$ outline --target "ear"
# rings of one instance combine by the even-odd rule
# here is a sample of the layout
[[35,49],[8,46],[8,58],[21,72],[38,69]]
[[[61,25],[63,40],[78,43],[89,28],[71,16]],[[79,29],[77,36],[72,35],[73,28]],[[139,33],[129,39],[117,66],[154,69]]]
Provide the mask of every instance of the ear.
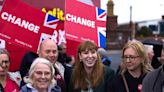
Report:
[[39,57],[40,55],[40,50],[37,50],[37,53]]

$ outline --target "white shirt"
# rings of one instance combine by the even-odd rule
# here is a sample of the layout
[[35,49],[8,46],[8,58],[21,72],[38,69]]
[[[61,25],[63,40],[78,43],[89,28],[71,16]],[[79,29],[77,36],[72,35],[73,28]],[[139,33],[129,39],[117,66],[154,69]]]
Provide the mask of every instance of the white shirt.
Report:
[[55,66],[58,70],[58,71],[61,75],[64,80],[64,73],[65,69],[63,65],[59,62],[57,62],[56,61]]

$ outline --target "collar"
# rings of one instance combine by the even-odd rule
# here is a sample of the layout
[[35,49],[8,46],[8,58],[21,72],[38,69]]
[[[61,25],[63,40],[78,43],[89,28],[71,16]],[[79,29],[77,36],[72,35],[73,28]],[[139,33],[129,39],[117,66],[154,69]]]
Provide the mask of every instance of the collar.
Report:
[[[32,86],[33,85],[29,83],[25,84],[28,85],[26,86],[32,90],[32,92],[39,92],[37,89]],[[48,88],[48,92],[51,92],[51,89],[55,86],[51,84]]]

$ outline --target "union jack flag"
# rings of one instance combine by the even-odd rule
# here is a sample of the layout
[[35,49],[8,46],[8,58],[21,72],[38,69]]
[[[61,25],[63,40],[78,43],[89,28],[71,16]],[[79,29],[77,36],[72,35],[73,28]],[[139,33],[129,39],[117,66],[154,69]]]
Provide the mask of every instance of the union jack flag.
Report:
[[58,21],[59,21],[59,19],[49,14],[46,14],[46,16],[44,22],[44,26],[54,29],[56,29]]
[[105,32],[106,28],[104,27],[97,27],[98,37],[98,46],[102,47],[103,48],[107,47],[106,46],[106,30]]
[[106,21],[106,15],[107,15],[105,10],[101,9],[97,7],[96,8],[96,20],[97,30],[98,34],[97,32],[98,36],[98,46],[104,48],[106,47],[106,25],[104,25],[104,21]]
[[107,15],[106,11],[100,8],[96,7],[96,19],[102,21],[106,21],[106,15]]

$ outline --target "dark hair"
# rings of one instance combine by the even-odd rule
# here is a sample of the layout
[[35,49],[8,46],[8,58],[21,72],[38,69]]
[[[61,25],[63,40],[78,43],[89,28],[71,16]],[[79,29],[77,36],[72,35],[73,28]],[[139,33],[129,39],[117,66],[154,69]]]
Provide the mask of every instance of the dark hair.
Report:
[[72,58],[69,56],[67,56],[66,59],[66,63],[68,63],[72,61]]

